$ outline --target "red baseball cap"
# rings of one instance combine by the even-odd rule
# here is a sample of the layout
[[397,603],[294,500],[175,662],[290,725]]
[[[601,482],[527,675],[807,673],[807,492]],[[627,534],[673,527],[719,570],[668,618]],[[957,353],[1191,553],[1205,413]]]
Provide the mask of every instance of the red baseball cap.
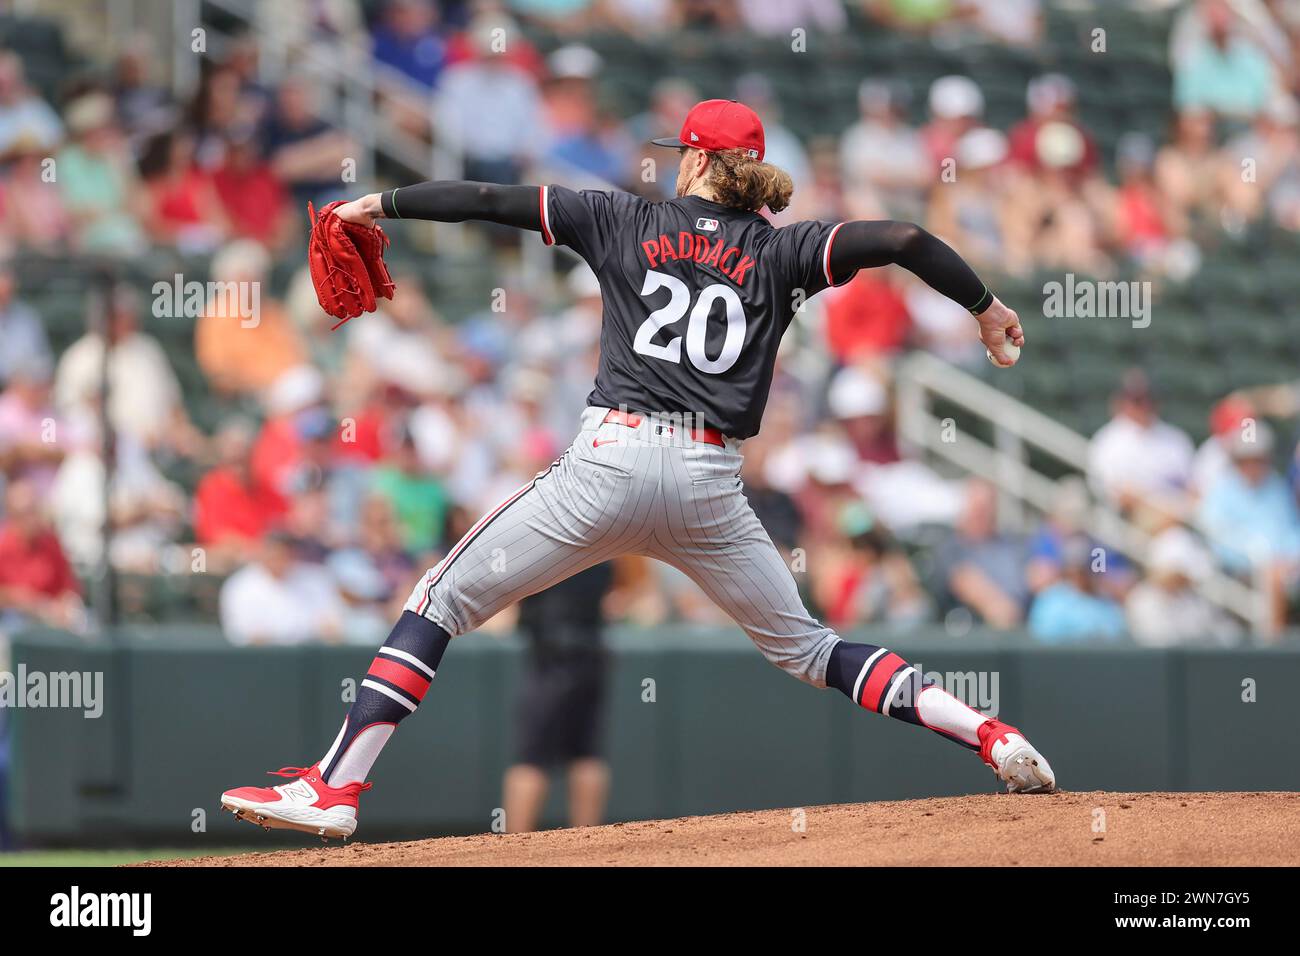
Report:
[[678,138],[669,137],[652,140],[654,145],[676,148],[685,146],[711,152],[730,149],[747,149],[752,158],[761,161],[765,151],[764,129],[758,115],[750,108],[734,100],[711,99],[698,103],[688,112]]

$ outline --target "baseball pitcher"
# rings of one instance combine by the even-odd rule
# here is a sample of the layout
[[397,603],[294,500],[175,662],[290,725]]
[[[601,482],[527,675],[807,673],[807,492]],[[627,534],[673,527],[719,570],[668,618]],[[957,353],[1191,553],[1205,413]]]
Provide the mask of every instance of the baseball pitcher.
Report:
[[[1008,367],[1025,339],[1019,322],[951,248],[914,224],[887,221],[803,222],[775,229],[759,212],[786,208],[793,189],[789,175],[764,161],[764,130],[755,112],[735,101],[708,100],[689,111],[678,138],[654,141],[680,152],[675,199],[659,203],[616,192],[442,181],[405,186],[327,208],[338,221],[382,253],[383,244],[362,235],[380,220],[488,221],[538,232],[543,243],[569,246],[595,270],[604,302],[599,368],[575,441],[557,461],[482,517],[442,560],[418,581],[326,753],[311,767],[278,770],[292,781],[275,787],[241,787],[222,794],[223,806],[258,825],[346,837],[356,829],[359,793],[388,738],[424,698],[450,640],[473,630],[505,607],[600,562],[628,553],[652,556],[685,572],[740,625],[768,661],[814,688],[834,687],[862,708],[924,727],[979,754],[1013,793],[1053,790],[1056,782],[1049,764],[1017,729],[970,708],[884,647],[845,641],[806,611],[789,570],[746,500],[739,475],[744,440],[758,433],[781,338],[804,298],[848,281],[861,269],[897,263],[970,311],[994,362]],[[335,269],[321,269],[337,287],[349,281]],[[384,295],[386,271],[374,283]],[[373,309],[373,293],[359,310]]]

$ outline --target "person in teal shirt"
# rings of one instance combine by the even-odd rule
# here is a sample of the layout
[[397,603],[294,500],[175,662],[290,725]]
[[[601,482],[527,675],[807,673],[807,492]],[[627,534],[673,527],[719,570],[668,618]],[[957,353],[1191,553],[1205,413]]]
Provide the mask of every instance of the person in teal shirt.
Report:
[[67,109],[67,125],[75,140],[56,156],[57,181],[63,194],[64,202],[75,223],[78,246],[82,251],[124,256],[139,254],[147,247],[147,241],[135,215],[140,198],[138,178],[120,132],[113,123],[111,98],[99,93],[90,93],[73,102]]
[[1232,463],[1208,488],[1201,503],[1199,514],[1200,523],[1220,563],[1232,573],[1247,574],[1258,566],[1295,567],[1300,560],[1300,515],[1291,488],[1273,466],[1274,435],[1270,426],[1258,421],[1251,431],[1244,430],[1232,436],[1229,452]]
[[[1184,64],[1176,70],[1174,89],[1175,105],[1180,111],[1190,109],[1208,109],[1225,116],[1242,119],[1252,117],[1264,109],[1278,89],[1274,66],[1264,51],[1243,37],[1232,35],[1230,10],[1215,14],[1208,24],[1209,34],[1191,53]],[[1210,10],[1225,10],[1212,4]]]
[[1062,546],[1062,569],[1060,579],[1042,590],[1035,599],[1028,617],[1028,628],[1034,638],[1043,643],[1060,644],[1096,638],[1115,640],[1126,634],[1126,622],[1122,608],[1118,603],[1099,593],[1097,576],[1105,573],[1105,565],[1100,563],[1102,556],[1096,558],[1088,540],[1082,537],[1068,539]]

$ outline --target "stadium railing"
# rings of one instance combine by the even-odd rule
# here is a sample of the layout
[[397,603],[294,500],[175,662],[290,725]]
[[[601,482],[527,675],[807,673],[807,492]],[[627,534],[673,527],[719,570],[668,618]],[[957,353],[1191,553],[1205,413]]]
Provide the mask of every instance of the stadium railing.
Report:
[[[1057,460],[1077,475],[1087,473],[1089,440],[1056,420],[929,353],[915,351],[900,363],[897,379],[900,438],[911,447],[995,484],[1004,502],[999,512],[1024,528],[1026,512],[1049,514],[1059,497],[1059,479],[1037,469],[1027,452],[1029,446]],[[1250,624],[1256,634],[1270,634],[1268,596],[1260,580],[1241,581],[1215,569],[1200,585],[1200,592],[1214,604]],[[1152,535],[1091,492],[1090,532],[1103,544],[1114,547],[1146,567]],[[958,440],[947,440],[951,429],[931,411],[936,398],[958,407],[966,417],[984,420],[995,438],[991,444],[964,430]]]

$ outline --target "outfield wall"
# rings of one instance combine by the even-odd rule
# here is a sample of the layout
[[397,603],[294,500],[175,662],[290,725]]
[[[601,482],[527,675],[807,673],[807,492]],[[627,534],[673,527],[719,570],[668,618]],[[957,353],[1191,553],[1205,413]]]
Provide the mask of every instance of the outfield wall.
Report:
[[[263,771],[315,761],[329,744],[345,711],[343,681],[360,678],[373,653],[365,647],[231,649],[216,634],[124,634],[115,646],[50,634],[22,636],[12,644],[9,671],[103,673],[102,715],[91,720],[75,709],[12,708],[11,823],[27,845],[145,843],[169,846],[261,842],[261,836],[217,810],[221,789],[271,780]],[[621,820],[776,807],[989,792],[997,782],[976,757],[917,728],[856,711],[839,693],[809,689],[766,663],[738,631],[677,630],[613,632],[606,745],[613,769],[610,818]],[[1035,647],[1022,640],[936,637],[889,640],[888,644],[928,671],[967,677],[968,691],[996,697],[1004,718],[1029,730],[1068,790],[1300,790],[1292,697],[1300,681],[1300,648],[1234,650]],[[500,802],[500,778],[512,755],[513,696],[521,658],[516,641],[480,635],[454,643],[419,713],[406,720],[382,757],[362,807],[367,838],[486,831]],[[548,821],[561,822],[562,790],[549,801]]]

